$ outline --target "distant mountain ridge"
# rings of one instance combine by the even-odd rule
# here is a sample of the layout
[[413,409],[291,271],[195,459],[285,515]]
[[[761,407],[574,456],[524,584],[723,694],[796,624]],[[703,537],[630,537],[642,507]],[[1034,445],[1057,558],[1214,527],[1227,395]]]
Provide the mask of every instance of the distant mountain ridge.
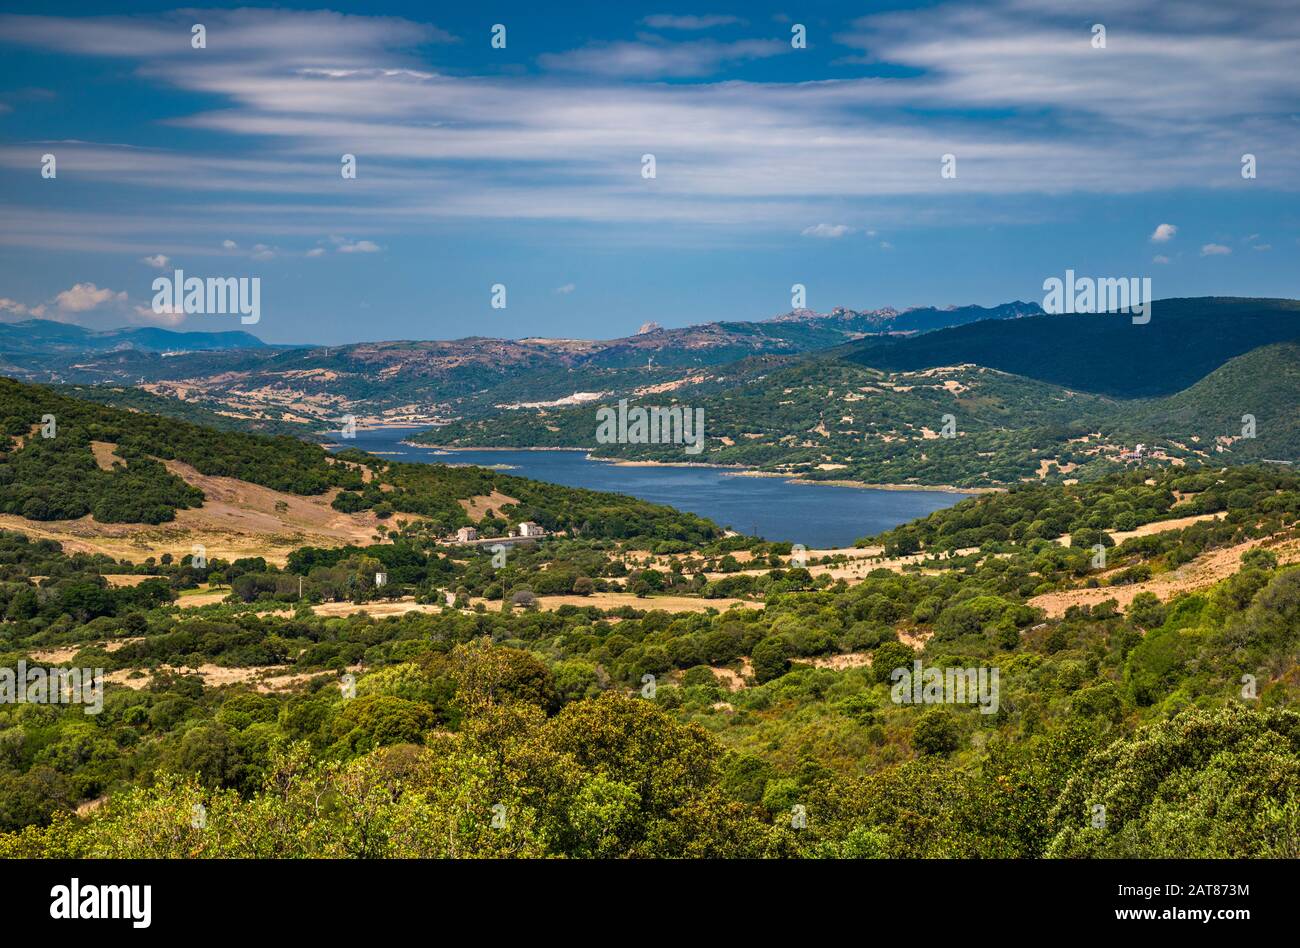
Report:
[[[1155,301],[1150,324],[1134,325],[1128,315],[1033,316],[985,321],[918,335],[875,335],[847,345],[806,355],[748,360],[690,376],[674,386],[643,386],[628,394],[629,400],[644,405],[685,404],[702,411],[707,421],[703,460],[813,479],[854,479],[862,482],[995,486],[1035,480],[1093,479],[1132,464],[1300,463],[1300,301],[1207,298]],[[601,457],[660,461],[681,460],[680,445],[594,444],[594,412],[616,400],[609,392],[604,399],[578,408],[561,406],[470,417],[412,438],[417,441],[459,447],[586,447]],[[947,440],[937,432],[949,418],[957,433]]]
[[0,373],[30,381],[76,385],[143,386],[155,394],[200,400],[207,408],[219,404],[252,420],[331,426],[346,411],[371,422],[426,423],[449,417],[489,413],[501,405],[558,401],[580,392],[619,392],[651,385],[673,385],[692,375],[756,358],[793,357],[842,345],[873,333],[919,331],[935,325],[958,325],[974,319],[1010,318],[1040,311],[1035,304],[1015,302],[989,308],[976,306],[859,312],[840,307],[826,315],[805,311],[760,321],[717,321],[670,329],[646,322],[634,335],[608,340],[472,337],[455,340],[400,340],[328,346],[269,346],[247,333],[188,333],[136,328],[97,333],[67,324],[31,321],[0,326]]
[[255,348],[267,348],[267,344],[257,337],[245,331],[176,331],[153,327],[126,327],[110,330],[92,330],[73,324],[41,319],[30,319],[11,323],[0,323],[0,352],[17,353],[99,352],[130,349],[152,352],[191,351],[208,351]]
[[821,314],[805,309],[792,311],[772,318],[767,322],[815,324],[833,328],[843,327],[845,331],[863,333],[908,333],[927,332],[987,320],[1012,319],[1045,314],[1039,303],[1018,300],[990,307],[975,305],[940,307],[916,307],[900,310],[889,307],[874,310],[858,311],[836,306],[829,314]]
[[531,359],[548,350],[577,364],[622,365],[658,354],[660,364],[718,364],[751,355],[800,352],[837,345],[866,333],[922,332],[987,319],[1015,318],[1043,313],[1038,304],[1016,301],[996,306],[924,307],[899,311],[891,308],[861,311],[838,307],[825,314],[802,309],[763,320],[720,320],[667,329],[654,321],[645,322],[633,335],[605,340],[528,337],[517,339],[472,336],[453,340],[396,340],[328,346],[300,345],[272,346],[245,331],[204,332],[171,330],[154,327],[127,327],[98,331],[67,323],[37,319],[0,324],[0,353],[30,352],[46,354],[132,350],[144,352],[194,352],[245,349],[280,349],[309,350],[331,355],[342,350],[423,349],[442,354],[462,353],[470,360],[490,349],[512,357],[526,352]]

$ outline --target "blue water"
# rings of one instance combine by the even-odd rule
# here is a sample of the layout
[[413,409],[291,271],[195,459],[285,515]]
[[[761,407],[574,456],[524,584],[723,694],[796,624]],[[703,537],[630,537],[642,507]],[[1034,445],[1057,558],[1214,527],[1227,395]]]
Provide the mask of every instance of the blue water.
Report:
[[404,462],[466,464],[501,468],[510,474],[564,485],[625,494],[702,515],[725,527],[771,540],[805,544],[810,549],[847,546],[860,537],[871,535],[950,506],[969,496],[950,492],[879,490],[791,483],[784,479],[737,476],[723,469],[703,467],[630,467],[588,460],[582,451],[439,450],[401,444],[402,439],[421,429],[358,430],[355,439],[338,443]]

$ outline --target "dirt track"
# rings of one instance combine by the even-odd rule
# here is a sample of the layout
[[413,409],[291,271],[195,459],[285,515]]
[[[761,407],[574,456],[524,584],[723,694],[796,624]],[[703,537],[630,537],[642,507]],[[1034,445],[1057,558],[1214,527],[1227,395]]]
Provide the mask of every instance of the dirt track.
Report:
[[[191,553],[195,543],[205,546],[208,557],[230,559],[259,556],[282,566],[292,550],[304,545],[333,546],[370,543],[381,522],[371,513],[345,514],[330,507],[335,491],[311,497],[302,497],[226,477],[203,475],[190,465],[177,461],[164,461],[168,470],[204,491],[205,501],[200,508],[178,511],[175,521],[157,526],[136,524],[101,524],[87,516],[75,520],[35,521],[12,515],[0,515],[0,528],[15,530],[34,538],[57,540],[67,552],[99,553],[136,563],[168,553],[178,558]],[[96,455],[106,462],[113,446],[104,442]],[[383,528],[395,527],[398,520],[415,518],[404,514]]]
[[[1145,582],[1109,587],[1075,589],[1046,593],[1029,601],[1029,605],[1045,609],[1049,617],[1061,617],[1069,607],[1075,605],[1095,605],[1108,599],[1114,599],[1125,609],[1140,592],[1152,592],[1162,601],[1167,601],[1177,594],[1207,588],[1240,570],[1240,554],[1268,542],[1260,538],[1206,553],[1177,570],[1158,575]],[[1285,564],[1300,562],[1300,540],[1290,540],[1267,547]]]

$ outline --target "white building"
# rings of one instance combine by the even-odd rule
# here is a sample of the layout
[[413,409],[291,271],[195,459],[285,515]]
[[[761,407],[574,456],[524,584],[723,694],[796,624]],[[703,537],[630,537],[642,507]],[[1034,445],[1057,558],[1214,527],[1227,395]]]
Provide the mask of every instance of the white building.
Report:
[[470,527],[462,527],[457,530],[457,540],[462,543],[474,541],[478,539],[477,529]]
[[517,535],[521,537],[542,537],[545,533],[544,528],[534,522],[521,522],[516,529]]

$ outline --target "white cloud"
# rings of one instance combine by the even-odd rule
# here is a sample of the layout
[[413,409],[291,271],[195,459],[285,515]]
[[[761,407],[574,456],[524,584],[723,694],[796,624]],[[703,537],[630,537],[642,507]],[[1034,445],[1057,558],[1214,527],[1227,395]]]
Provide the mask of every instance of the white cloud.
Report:
[[360,240],[353,242],[343,242],[338,245],[337,250],[340,253],[375,253],[381,250],[380,246],[369,240]]
[[[423,45],[447,36],[405,19],[280,10],[211,11],[208,34],[225,38],[198,56],[175,36],[188,34],[188,14],[102,17],[0,16],[0,34],[8,42],[68,52],[126,58],[150,84],[199,95],[215,106],[166,123],[241,139],[256,147],[215,152],[62,142],[59,163],[85,180],[126,182],[150,197],[114,213],[6,207],[1,244],[151,255],[163,233],[171,253],[188,260],[193,233],[250,232],[296,247],[323,234],[427,229],[430,224],[501,219],[719,225],[741,231],[868,213],[882,228],[952,206],[933,165],[961,140],[963,190],[979,195],[1128,194],[1179,188],[1228,188],[1238,176],[1224,172],[1223,155],[1239,141],[1268,140],[1281,153],[1300,154],[1299,73],[1294,68],[1300,21],[1277,4],[1244,0],[1227,11],[1210,0],[1171,4],[1131,0],[1123,42],[1096,52],[1068,9],[1035,0],[994,0],[876,14],[857,21],[837,38],[869,60],[902,68],[886,79],[845,68],[842,78],[792,82],[641,83],[625,78],[702,75],[790,45],[777,37],[722,44],[695,33],[679,44],[651,36],[554,54],[557,69],[593,71],[580,87],[567,75],[439,74]],[[365,182],[338,202],[338,176],[318,173],[326,160],[337,167],[340,142],[366,142]],[[37,144],[0,145],[0,169],[34,168]],[[648,150],[661,159],[654,200],[646,200],[637,159]],[[1260,187],[1300,188],[1300,166],[1283,163]]]
[[844,224],[830,225],[824,222],[804,228],[801,232],[802,236],[830,239],[838,239],[853,232],[853,228]]
[[683,15],[658,14],[645,17],[641,20],[642,24],[654,29],[673,29],[687,31],[692,31],[708,29],[715,27],[736,24],[744,22],[737,17],[729,15]]
[[571,294],[576,289],[576,285],[573,283],[568,283],[556,288],[554,292],[558,294],[565,295]]
[[1272,249],[1271,244],[1256,244],[1251,246],[1253,250],[1260,251],[1268,251]]
[[88,321],[101,325],[105,323],[119,326],[127,314],[128,297],[127,292],[101,288],[92,282],[80,282],[58,293],[49,301],[30,305],[8,298],[0,298],[0,318],[11,319],[34,318],[84,324]]
[[1165,223],[1161,223],[1155,229],[1149,238],[1152,242],[1163,243],[1167,242],[1175,236],[1178,230],[1176,225]]
[[[242,8],[230,10],[204,9],[202,21],[210,34],[222,36],[221,44],[211,43],[209,53],[223,47],[244,58],[280,58],[282,62],[318,66],[321,60],[352,61],[356,53],[378,48],[410,48],[429,43],[455,42],[457,38],[437,27],[400,18],[348,15],[327,11],[292,11]],[[0,15],[0,33],[13,42],[35,45],[72,53],[143,58],[177,56],[177,27],[187,39],[195,19],[191,11],[175,11],[161,15],[74,17]],[[180,44],[180,55],[190,53],[189,41]]]
[[547,53],[538,57],[538,62],[545,68],[558,71],[586,73],[615,78],[685,78],[711,75],[726,65],[783,54],[791,50],[790,44],[772,39],[755,39],[724,42],[705,40],[670,42],[648,36],[639,41],[599,42],[561,53]]
[[1157,254],[1152,258],[1152,262],[1158,264],[1167,264],[1171,261],[1168,256],[1161,254]]
[[236,249],[238,245],[235,241],[228,239],[222,241],[222,246],[224,249],[231,250]]
[[171,304],[166,302],[157,312],[151,306],[137,305],[133,307],[133,315],[132,322],[147,325],[159,325],[171,327],[178,325],[185,320],[185,313],[181,311],[173,311]]
[[255,260],[266,260],[273,259],[276,255],[277,249],[262,243],[258,243],[253,246],[251,256]]
[[326,252],[325,248],[321,247],[315,247],[306,252],[306,257],[316,257],[323,256]]
[[4,314],[8,317],[16,317],[20,319],[31,318],[40,318],[44,316],[46,311],[45,303],[34,306],[30,306],[9,298],[0,298],[0,314]]
[[116,292],[110,289],[97,287],[94,283],[76,283],[73,287],[57,294],[54,299],[55,305],[61,310],[71,313],[86,312],[109,302],[126,302],[127,295],[124,291]]
[[168,267],[170,263],[170,258],[162,254],[156,254],[144,257],[140,260],[147,265],[159,269],[164,269]]
[[1233,252],[1230,247],[1221,244],[1213,243],[1207,243],[1201,247],[1201,256],[1229,255]]

